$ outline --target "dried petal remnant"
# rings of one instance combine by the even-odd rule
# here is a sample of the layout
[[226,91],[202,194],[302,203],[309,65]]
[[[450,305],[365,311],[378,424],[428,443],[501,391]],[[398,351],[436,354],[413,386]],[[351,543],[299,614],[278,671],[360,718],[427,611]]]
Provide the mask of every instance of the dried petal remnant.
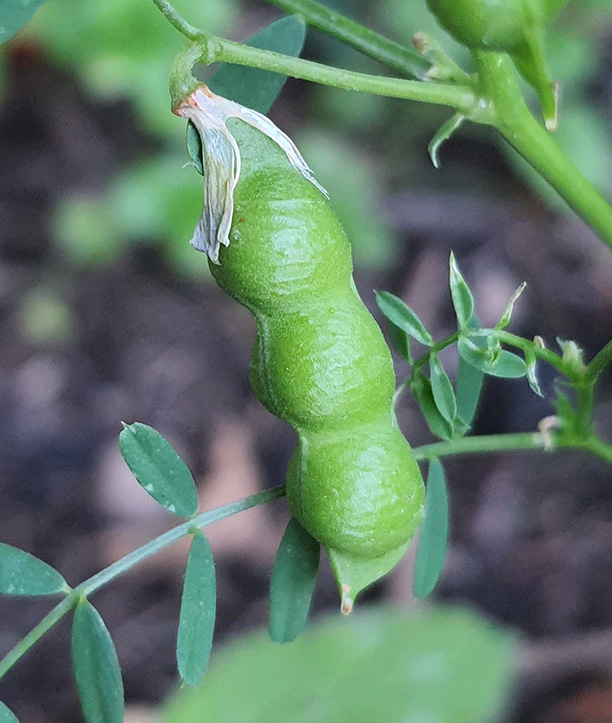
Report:
[[325,189],[318,183],[294,143],[265,116],[251,109],[212,93],[206,85],[202,85],[177,107],[173,109],[174,113],[189,120],[200,135],[203,155],[204,195],[204,207],[190,243],[198,250],[205,252],[214,263],[218,263],[219,248],[221,244],[228,246],[233,213],[233,193],[240,176],[241,160],[238,144],[226,125],[229,118],[237,118],[257,129],[276,143],[285,153],[292,166],[327,196]]

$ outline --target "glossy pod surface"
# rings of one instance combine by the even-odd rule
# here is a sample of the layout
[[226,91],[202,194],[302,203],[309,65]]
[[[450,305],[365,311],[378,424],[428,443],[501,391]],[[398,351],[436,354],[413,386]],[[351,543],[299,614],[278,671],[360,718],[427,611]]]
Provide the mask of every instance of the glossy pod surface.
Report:
[[[252,313],[258,326],[250,367],[251,383],[258,398],[271,413],[289,422],[297,432],[298,442],[287,471],[287,495],[292,515],[328,549],[340,584],[352,587],[354,595],[363,584],[342,579],[350,575],[340,560],[363,561],[401,553],[422,520],[424,495],[421,474],[408,444],[397,428],[391,404],[395,383],[391,357],[381,331],[357,294],[352,278],[352,262],[349,242],[324,195],[290,166],[282,150],[262,134],[239,121],[229,121],[229,128],[238,142],[242,158],[241,176],[234,193],[234,211],[229,246],[220,248],[219,264],[209,264],[217,283]],[[369,583],[393,565],[378,566]]]
[[544,26],[567,2],[567,0],[427,0],[428,6],[439,22],[454,38],[471,49],[494,50],[508,52],[517,51],[527,40],[532,27]]

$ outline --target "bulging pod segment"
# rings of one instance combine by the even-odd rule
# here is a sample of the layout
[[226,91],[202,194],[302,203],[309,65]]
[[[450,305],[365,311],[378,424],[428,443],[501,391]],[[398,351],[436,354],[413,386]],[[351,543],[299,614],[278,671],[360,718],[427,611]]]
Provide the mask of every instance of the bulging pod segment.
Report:
[[344,428],[387,418],[391,404],[395,381],[390,357],[379,327],[350,287],[344,293],[329,298],[323,297],[296,313],[258,317],[258,332],[251,359],[251,383],[258,398],[274,414],[286,420],[298,430],[319,431]]
[[358,592],[387,572],[394,566],[422,521],[424,512],[424,490],[420,471],[409,446],[399,430],[388,420],[377,425],[360,425],[344,433],[318,434],[301,433],[287,472],[287,495],[291,512],[313,537],[322,543],[330,556],[342,596],[352,601]]

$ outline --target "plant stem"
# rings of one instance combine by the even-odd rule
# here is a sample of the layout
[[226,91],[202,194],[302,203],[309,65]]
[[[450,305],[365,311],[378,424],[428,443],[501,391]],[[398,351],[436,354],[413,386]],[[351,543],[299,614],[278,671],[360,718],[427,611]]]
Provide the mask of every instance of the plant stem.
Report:
[[412,377],[415,371],[417,371],[423,367],[429,360],[432,353],[437,353],[441,351],[454,343],[458,340],[460,335],[459,332],[454,332],[440,341],[431,346],[425,353],[414,362],[413,369]]
[[361,92],[399,99],[413,100],[449,106],[467,115],[476,110],[477,99],[472,89],[459,85],[426,83],[355,72],[248,46],[214,36],[211,36],[214,47],[210,54],[215,61],[248,66],[346,90]]
[[241,44],[207,33],[199,31],[184,20],[167,0],[154,0],[155,4],[178,30],[201,47],[200,61],[204,63],[223,62],[251,67],[351,91],[355,91],[401,99],[414,100],[449,106],[467,115],[477,108],[477,98],[470,88],[459,85],[426,83],[354,72]]
[[598,377],[608,364],[612,363],[612,339],[599,351],[587,366],[586,371],[586,377],[590,382],[594,384]]
[[406,76],[426,80],[426,73],[432,66],[426,59],[398,43],[350,19],[338,12],[314,0],[265,0],[290,14],[300,14],[308,25],[314,27],[367,56],[379,61]]
[[176,29],[189,39],[193,41],[201,40],[203,33],[183,19],[181,15],[176,10],[167,0],[152,0],[155,4],[172,25]]
[[584,448],[604,461],[612,466],[612,445],[609,444],[593,436],[584,444]]
[[612,465],[612,446],[594,436],[586,438],[568,438],[538,433],[519,433],[465,437],[424,445],[413,449],[413,454],[417,460],[428,460],[458,455],[523,451],[557,451],[565,449],[581,449],[589,452]]
[[[469,454],[508,452],[522,450],[543,450],[550,444],[550,439],[539,433],[515,433],[513,434],[487,435],[457,438],[451,440],[424,445],[413,449],[413,454],[417,460],[429,460],[441,457]],[[555,444],[553,449],[557,449],[563,446],[574,447],[574,444],[560,445]]]
[[560,195],[567,203],[600,237],[612,249],[612,208],[595,186],[585,178],[559,147],[548,132],[536,121],[526,106],[521,94],[515,69],[509,56],[501,53],[477,52],[475,56],[483,99],[489,103],[493,116],[489,121],[501,134],[538,172]]
[[49,612],[24,638],[20,640],[0,662],[0,680],[23,655],[54,625],[78,602],[78,595],[73,592],[68,595]]
[[196,529],[203,528],[219,520],[245,510],[255,507],[284,496],[285,492],[284,486],[278,486],[203,513],[175,527],[117,561],[74,588],[71,593],[50,611],[0,662],[0,680],[12,667],[38,640],[76,604],[82,595],[89,595],[137,564],[181,538],[191,533]]

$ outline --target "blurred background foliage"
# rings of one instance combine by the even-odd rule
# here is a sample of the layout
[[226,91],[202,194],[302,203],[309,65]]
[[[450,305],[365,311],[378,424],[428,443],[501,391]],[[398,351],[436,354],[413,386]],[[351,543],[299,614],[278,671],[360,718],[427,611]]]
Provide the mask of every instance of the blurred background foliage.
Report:
[[512,676],[514,639],[475,614],[459,608],[445,607],[431,608],[409,615],[390,606],[358,611],[348,621],[329,616],[320,620],[299,639],[282,647],[272,642],[264,630],[245,636],[218,652],[204,685],[194,688],[185,687],[173,695],[163,709],[160,723],[212,723],[216,721],[239,721],[243,723],[355,723],[457,723],[461,721],[481,723],[498,716],[504,707]]

